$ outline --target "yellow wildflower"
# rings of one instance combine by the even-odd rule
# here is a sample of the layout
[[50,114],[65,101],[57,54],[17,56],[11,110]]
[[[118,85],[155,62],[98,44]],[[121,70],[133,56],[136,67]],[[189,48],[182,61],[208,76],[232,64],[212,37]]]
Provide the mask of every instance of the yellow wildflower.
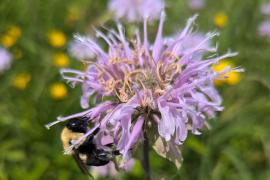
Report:
[[226,26],[228,21],[228,17],[224,12],[220,12],[216,14],[214,18],[214,23],[217,27],[222,28]]
[[66,44],[66,38],[64,33],[58,30],[51,30],[53,31],[49,32],[48,36],[48,40],[50,45],[57,48],[62,47]]
[[15,38],[19,38],[20,37],[22,33],[20,27],[16,26],[17,25],[13,25],[9,27],[7,31],[7,34],[14,37]]
[[13,25],[8,28],[6,33],[1,37],[1,43],[4,47],[9,48],[13,46],[17,41],[18,39],[21,35],[21,29],[17,26]]
[[22,73],[17,75],[16,74],[15,78],[14,78],[12,83],[14,87],[20,90],[23,90],[27,88],[27,86],[31,79],[31,75],[27,73]]
[[62,99],[66,97],[68,92],[67,91],[66,85],[65,85],[62,83],[55,83],[51,85],[50,88],[50,96],[54,99],[58,99],[56,100]]
[[11,47],[16,43],[17,39],[7,34],[6,34],[2,36],[1,39],[1,43],[4,47],[9,48]]
[[239,83],[241,78],[240,75],[240,73],[238,72],[230,72],[229,74],[228,72],[228,76],[227,83],[230,85],[235,85]]
[[57,67],[61,68],[63,67],[67,67],[69,64],[69,57],[64,53],[55,53],[53,56],[53,64]]
[[[224,83],[228,83],[230,85],[234,85],[239,83],[240,81],[240,73],[238,72],[231,71],[223,75],[217,79],[215,79],[215,84],[218,85],[222,85]],[[225,70],[226,67],[231,66],[229,67],[234,67],[234,64],[227,60],[223,60],[221,61],[217,64],[213,66],[213,70],[216,72],[220,72],[224,70]],[[224,78],[225,77],[227,78]]]
[[79,8],[75,6],[72,6],[68,8],[68,14],[66,19],[67,23],[73,23],[78,20],[81,16],[81,13]]

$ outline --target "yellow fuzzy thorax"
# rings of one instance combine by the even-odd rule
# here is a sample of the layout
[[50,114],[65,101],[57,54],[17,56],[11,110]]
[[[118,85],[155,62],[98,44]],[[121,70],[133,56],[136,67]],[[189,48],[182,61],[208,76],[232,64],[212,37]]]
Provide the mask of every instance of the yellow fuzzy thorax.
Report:
[[[69,129],[65,127],[62,132],[61,135],[61,139],[63,146],[65,152],[70,146],[71,141],[75,141],[81,138],[84,134],[85,133],[75,133],[70,130]],[[72,153],[73,152],[69,153],[72,154]]]

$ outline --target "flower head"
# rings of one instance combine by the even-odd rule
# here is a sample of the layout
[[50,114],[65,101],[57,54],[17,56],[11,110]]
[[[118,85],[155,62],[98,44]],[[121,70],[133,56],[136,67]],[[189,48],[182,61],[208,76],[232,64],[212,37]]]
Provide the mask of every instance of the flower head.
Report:
[[20,27],[13,25],[9,27],[6,32],[1,38],[1,42],[4,47],[8,48],[14,46],[17,41],[20,37],[22,33]]
[[49,32],[48,37],[49,44],[54,47],[58,48],[63,47],[66,43],[66,37],[64,33],[58,30],[53,30]]
[[5,49],[0,47],[0,73],[1,73],[9,69],[12,61],[12,55]]
[[228,22],[228,17],[224,12],[221,12],[217,13],[214,17],[214,23],[217,27],[222,28],[226,26]]
[[66,22],[70,24],[74,23],[75,22],[79,19],[81,18],[81,12],[79,7],[73,5],[69,7],[68,8],[68,13],[66,18]]
[[145,17],[149,18],[149,20],[157,19],[158,18],[160,13],[163,9],[164,8],[164,4],[163,0],[111,0],[109,4],[109,9],[115,14],[116,18],[123,18],[131,22],[133,22],[142,21]]
[[[109,31],[108,36],[97,30],[97,36],[104,40],[108,45],[108,51],[104,51],[94,39],[78,36],[76,37],[78,41],[89,48],[96,56],[96,61],[89,61],[88,67],[86,71],[82,71],[71,69],[65,69],[61,70],[62,77],[73,85],[82,84],[81,107],[86,109],[85,111],[65,117],[59,117],[58,120],[47,125],[48,128],[56,123],[65,121],[73,118],[84,117],[89,119],[94,125],[80,140],[71,145],[71,149],[77,145],[82,140],[89,135],[99,126],[100,130],[95,140],[99,146],[103,147],[102,137],[106,135],[111,137],[116,147],[122,155],[122,160],[120,166],[124,167],[132,155],[132,151],[143,138],[144,133],[152,134],[151,138],[156,142],[153,146],[158,153],[172,161],[179,167],[181,160],[181,153],[179,147],[186,139],[189,132],[196,134],[200,134],[200,130],[204,127],[206,120],[215,116],[215,112],[224,110],[221,104],[222,100],[214,85],[214,79],[231,71],[240,71],[237,68],[233,69],[229,67],[220,72],[216,72],[212,69],[212,65],[219,62],[222,59],[234,56],[238,53],[227,53],[221,56],[198,56],[198,53],[206,54],[216,52],[217,48],[207,47],[204,45],[218,34],[216,33],[208,33],[196,44],[191,47],[184,48],[187,37],[192,36],[192,25],[197,16],[195,16],[189,19],[186,26],[179,35],[172,40],[168,41],[162,37],[163,25],[165,17],[165,13],[161,13],[160,22],[154,43],[151,46],[147,36],[147,19],[144,20],[143,41],[140,37],[140,33],[137,32],[134,40],[130,40],[126,39],[122,25],[118,24],[118,29]],[[95,93],[96,95],[96,106],[91,109],[88,104],[89,97]],[[100,102],[103,96],[110,96],[111,100]]]
[[198,10],[204,8],[205,4],[204,0],[188,0],[188,5],[191,9],[196,10]]
[[26,89],[31,79],[31,75],[28,73],[21,73],[17,75],[16,75],[12,82],[14,87],[17,89],[22,90]]
[[20,27],[16,26],[17,25],[13,25],[9,27],[7,31],[8,34],[16,38],[19,38],[20,37],[22,33]]
[[55,53],[53,56],[53,62],[54,66],[62,68],[63,67],[67,67],[69,64],[69,57],[64,53]]
[[67,95],[67,90],[66,86],[62,83],[55,83],[51,85],[50,88],[50,95],[52,98],[57,100],[65,98]]
[[266,15],[270,15],[270,3],[266,3],[264,4],[263,4],[261,8],[261,12]]
[[270,37],[270,21],[263,21],[259,26],[258,31],[259,35],[263,37]]

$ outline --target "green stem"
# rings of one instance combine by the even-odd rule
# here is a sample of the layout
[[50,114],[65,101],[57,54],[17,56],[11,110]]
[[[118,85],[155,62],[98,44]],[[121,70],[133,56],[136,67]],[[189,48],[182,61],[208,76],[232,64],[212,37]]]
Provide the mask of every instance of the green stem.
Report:
[[144,169],[145,179],[150,180],[151,180],[151,173],[150,169],[149,156],[149,142],[146,132],[144,132],[143,150],[143,160],[142,164]]

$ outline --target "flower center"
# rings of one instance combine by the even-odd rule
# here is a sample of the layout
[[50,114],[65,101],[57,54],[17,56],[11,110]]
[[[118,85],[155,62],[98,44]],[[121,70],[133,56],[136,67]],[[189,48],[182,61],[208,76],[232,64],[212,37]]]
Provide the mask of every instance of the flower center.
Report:
[[[179,59],[171,54],[173,53],[165,52],[162,57],[168,59],[166,63],[159,61],[157,63],[154,67],[147,66],[142,68],[138,63],[137,59],[130,59],[112,58],[110,61],[111,66],[116,66],[118,72],[118,76],[114,75],[111,71],[101,67],[102,66],[96,65],[99,75],[99,82],[103,87],[106,94],[110,95],[115,94],[121,102],[127,102],[131,98],[138,92],[142,90],[146,91],[147,90],[152,92],[153,96],[157,97],[163,95],[166,90],[173,84],[175,79],[181,71],[181,67],[179,61]],[[128,68],[122,68],[124,67],[130,67]]]

